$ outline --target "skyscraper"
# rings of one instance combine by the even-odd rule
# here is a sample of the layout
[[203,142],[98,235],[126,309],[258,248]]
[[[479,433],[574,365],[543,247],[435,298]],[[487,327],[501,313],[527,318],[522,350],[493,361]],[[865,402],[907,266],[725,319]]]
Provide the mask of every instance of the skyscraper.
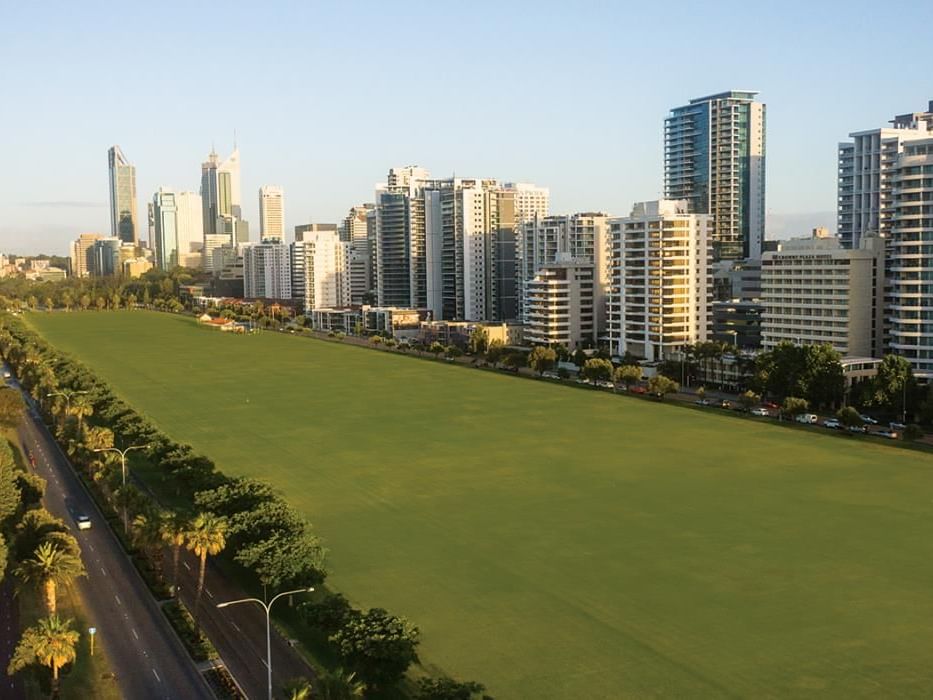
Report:
[[155,255],[156,265],[165,271],[181,265],[189,265],[191,255],[203,249],[205,235],[203,229],[201,196],[193,192],[179,192],[166,188],[160,188],[153,198],[152,208],[154,219],[154,234],[151,246]]
[[128,163],[119,146],[115,145],[108,150],[109,178],[109,187],[111,218],[111,235],[126,243],[136,244],[138,240],[137,223],[136,192],[135,167]]
[[75,277],[81,278],[89,276],[92,272],[94,267],[91,252],[95,244],[102,236],[96,233],[82,233],[76,240],[71,243],[70,251],[71,263],[71,274]]
[[714,260],[760,258],[764,235],[765,213],[765,105],[754,100],[758,92],[734,90],[691,100],[688,105],[674,108],[665,121],[664,187],[666,199],[687,200],[690,213],[709,214]]
[[276,242],[282,242],[284,237],[284,211],[283,192],[281,187],[270,185],[265,185],[259,189],[260,236],[261,241]]
[[250,243],[242,246],[243,266],[244,296],[249,299],[263,299],[286,300],[292,298],[290,252],[289,246],[281,243]]
[[244,242],[238,222],[241,218],[241,202],[239,150],[235,147],[230,156],[222,162],[217,153],[212,150],[201,169],[201,189],[203,229],[206,234],[217,234],[230,233],[234,242]]
[[890,122],[892,126],[850,133],[852,141],[840,143],[838,151],[838,236],[847,248],[857,249],[862,235],[871,231],[887,237],[891,230],[894,212],[893,201],[894,172],[898,164],[898,157],[910,141],[930,138],[933,133],[933,101],[929,102],[928,112],[909,113],[897,116]]

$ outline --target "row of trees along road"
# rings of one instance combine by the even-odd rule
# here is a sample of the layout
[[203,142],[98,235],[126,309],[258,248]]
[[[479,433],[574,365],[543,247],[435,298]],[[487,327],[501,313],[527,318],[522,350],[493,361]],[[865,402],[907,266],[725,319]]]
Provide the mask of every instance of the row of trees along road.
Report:
[[[0,580],[11,570],[17,585],[17,593],[24,595],[35,593],[42,601],[46,614],[33,621],[23,630],[6,670],[11,675],[29,669],[38,674],[37,685],[56,696],[61,672],[76,660],[79,635],[70,619],[62,619],[58,614],[58,599],[61,588],[68,586],[78,577],[85,574],[78,543],[65,524],[40,506],[46,485],[43,479],[17,467],[13,450],[5,435],[0,434]],[[25,411],[20,392],[3,386],[0,390],[0,430],[13,431]]]
[[[0,352],[49,418],[58,440],[114,523],[125,522],[119,515],[126,511],[126,533],[121,525],[115,528],[155,595],[168,598],[177,579],[180,549],[187,548],[199,558],[200,568],[194,613],[197,620],[203,613],[202,596],[205,568],[209,557],[224,556],[250,572],[245,585],[264,588],[270,597],[275,591],[319,585],[326,580],[325,548],[308,523],[267,484],[255,480],[225,477],[208,457],[196,454],[190,446],[176,443],[121,400],[88,369],[48,345],[19,319],[5,314],[0,331]],[[320,628],[343,668],[327,676],[329,683],[345,682],[347,686],[384,690],[398,687],[409,667],[418,661],[419,630],[414,625],[381,609],[351,610],[339,627]],[[119,457],[111,448],[145,445],[130,457],[157,466],[163,487],[177,506],[171,509],[137,486],[130,478],[124,487]],[[419,698],[473,697],[481,692],[481,684],[437,677],[436,683],[423,683],[411,694]],[[171,579],[167,581],[163,553],[168,547],[172,557]]]

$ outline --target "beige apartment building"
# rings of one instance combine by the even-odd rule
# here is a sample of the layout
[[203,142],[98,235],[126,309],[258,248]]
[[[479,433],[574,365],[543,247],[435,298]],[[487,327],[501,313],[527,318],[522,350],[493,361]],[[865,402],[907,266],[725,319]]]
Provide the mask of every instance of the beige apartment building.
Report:
[[92,259],[91,252],[96,242],[102,238],[102,234],[92,233],[84,233],[79,235],[77,239],[71,243],[70,249],[71,267],[71,272],[74,277],[88,277],[92,272]]
[[826,229],[815,229],[811,237],[786,241],[780,245],[778,251],[765,253],[762,260],[762,346],[767,351],[784,340],[799,344],[829,344],[844,356],[880,357],[883,351],[884,273],[885,239],[874,234],[863,233],[855,249],[844,248],[839,238],[830,236]]
[[608,329],[611,351],[619,356],[628,353],[652,361],[669,358],[687,345],[708,340],[710,332],[712,292],[710,214],[689,214],[689,203],[685,200],[660,200],[635,204],[629,217],[610,219],[609,224],[612,241],[612,282],[609,294]]
[[562,345],[570,350],[597,343],[597,321],[594,300],[596,286],[593,262],[585,259],[566,258],[541,267],[533,278],[525,285],[526,319],[524,330],[525,343],[533,345]]

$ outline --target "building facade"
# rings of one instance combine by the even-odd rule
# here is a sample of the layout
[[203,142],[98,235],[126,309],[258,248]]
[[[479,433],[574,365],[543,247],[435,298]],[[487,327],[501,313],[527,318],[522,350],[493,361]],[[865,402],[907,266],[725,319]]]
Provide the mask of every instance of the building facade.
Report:
[[778,251],[766,253],[762,260],[762,303],[764,307],[761,330],[763,350],[770,350],[780,342],[787,341],[797,344],[829,344],[844,356],[880,357],[883,352],[884,322],[884,239],[879,236],[866,234],[861,237],[858,249],[847,249],[824,229],[818,229],[812,237],[782,242]]
[[597,324],[595,306],[596,283],[594,264],[587,260],[566,258],[540,267],[533,279],[527,282],[525,291],[527,315],[523,330],[525,342],[534,345],[561,345],[570,350],[594,346],[597,341]]
[[193,192],[179,192],[166,188],[160,188],[153,197],[152,212],[154,224],[151,245],[155,258],[155,263],[160,269],[169,270],[175,267],[195,265],[191,256],[197,255],[196,267],[201,267],[203,259],[200,255],[204,247],[205,237],[203,229],[202,206],[201,196]]
[[652,361],[666,359],[686,345],[706,341],[710,331],[710,308],[712,299],[710,215],[689,213],[688,201],[661,200],[636,204],[629,217],[609,219],[612,242],[612,275],[608,313],[608,333],[612,353],[620,355],[629,353]]
[[281,187],[269,185],[260,187],[259,194],[260,240],[264,242],[284,242],[284,195]]
[[115,145],[108,150],[110,208],[111,220],[111,236],[117,238],[126,243],[136,244],[138,240],[135,166],[129,163],[119,147]]
[[892,179],[893,213],[890,232],[887,263],[887,319],[890,350],[908,359],[911,363],[916,376],[927,381],[933,379],[933,132],[929,138],[907,141],[897,160]]
[[249,243],[242,245],[243,275],[243,294],[246,299],[261,299],[288,300],[292,298],[290,255],[289,245],[280,243]]
[[851,141],[838,144],[838,199],[837,230],[843,245],[849,248],[858,248],[861,236],[867,233],[875,233],[888,238],[892,228],[894,213],[894,176],[900,155],[909,142],[933,137],[933,101],[930,101],[928,111],[896,116],[888,127],[850,133]]
[[709,214],[714,259],[760,258],[764,236],[765,214],[765,105],[755,100],[757,92],[734,90],[691,100],[688,105],[673,109],[665,121],[664,190],[666,199],[687,201],[690,213]]
[[248,227],[239,224],[242,219],[240,177],[240,162],[238,150],[235,146],[233,151],[227,159],[221,161],[217,153],[212,150],[206,161],[202,163],[201,176],[202,226],[205,234],[226,234],[230,236],[233,243],[243,243],[249,240]]
[[84,233],[79,235],[77,239],[71,243],[70,249],[71,267],[72,275],[76,277],[86,277],[92,274],[93,264],[92,262],[91,251],[96,241],[102,238],[101,234],[93,233]]
[[293,298],[300,301],[306,314],[317,308],[329,308],[349,306],[351,302],[350,260],[349,256],[350,244],[340,240],[337,231],[320,231],[306,233],[301,241],[295,241],[290,247]]

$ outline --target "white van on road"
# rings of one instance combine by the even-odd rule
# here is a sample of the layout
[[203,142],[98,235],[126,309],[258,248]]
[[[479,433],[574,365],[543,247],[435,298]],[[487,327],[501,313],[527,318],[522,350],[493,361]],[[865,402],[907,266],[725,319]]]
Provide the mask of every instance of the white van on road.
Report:
[[807,424],[817,424],[819,419],[816,414],[805,413],[798,415],[795,419],[798,423]]

